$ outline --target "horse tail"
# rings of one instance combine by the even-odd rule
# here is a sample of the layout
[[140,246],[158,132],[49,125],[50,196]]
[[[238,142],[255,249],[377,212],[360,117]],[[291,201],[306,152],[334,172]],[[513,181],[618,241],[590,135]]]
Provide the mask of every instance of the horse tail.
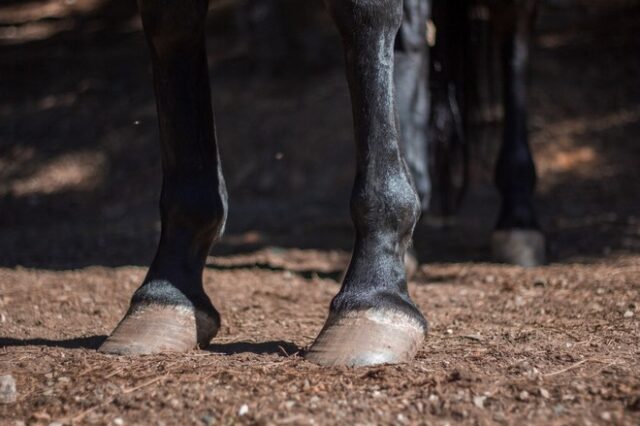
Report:
[[486,138],[486,132],[479,127],[500,120],[499,81],[496,77],[496,42],[491,23],[490,9],[484,0],[470,0],[460,1],[434,0],[431,18],[436,29],[435,43],[431,50],[430,84],[432,96],[432,104],[430,124],[430,163],[434,185],[434,200],[444,216],[449,216],[456,213],[462,203],[473,176],[476,164],[486,165],[491,163],[497,145],[493,142],[497,138]]

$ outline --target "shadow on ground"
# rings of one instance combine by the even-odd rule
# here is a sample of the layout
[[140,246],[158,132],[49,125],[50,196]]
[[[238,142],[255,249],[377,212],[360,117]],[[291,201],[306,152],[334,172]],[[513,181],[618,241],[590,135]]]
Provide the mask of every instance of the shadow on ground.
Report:
[[220,344],[212,344],[207,347],[206,350],[217,354],[232,355],[246,353],[251,353],[259,355],[277,355],[286,357],[297,354],[301,352],[301,348],[291,342],[283,341],[268,341],[264,342],[236,342]]
[[56,340],[52,339],[34,338],[19,339],[13,338],[0,337],[0,347],[40,346],[53,348],[76,349],[88,349],[95,350],[99,348],[102,343],[106,340],[107,336],[103,335],[91,336]]

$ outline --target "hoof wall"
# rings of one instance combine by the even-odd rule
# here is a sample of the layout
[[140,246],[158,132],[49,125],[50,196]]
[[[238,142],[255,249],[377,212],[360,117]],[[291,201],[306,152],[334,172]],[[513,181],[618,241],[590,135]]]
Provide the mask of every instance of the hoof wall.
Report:
[[544,236],[541,232],[534,230],[500,230],[494,232],[492,236],[491,246],[493,258],[499,262],[528,267],[540,266],[546,263],[545,248],[545,240]]
[[183,352],[200,347],[205,347],[215,335],[219,327],[219,321],[205,314],[187,307],[152,305],[144,305],[136,308],[129,312],[99,349],[100,352],[124,355],[149,354],[164,352]]
[[426,331],[421,322],[403,313],[386,310],[370,310],[353,311],[340,315],[336,314],[330,317],[314,343],[305,356],[306,360],[325,366],[363,366],[390,363],[402,363],[410,361],[416,354],[425,337]]

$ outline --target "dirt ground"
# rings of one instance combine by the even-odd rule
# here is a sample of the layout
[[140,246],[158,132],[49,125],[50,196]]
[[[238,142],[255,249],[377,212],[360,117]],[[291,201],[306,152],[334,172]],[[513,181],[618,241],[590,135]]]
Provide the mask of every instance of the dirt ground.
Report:
[[[321,46],[312,65],[301,65],[314,49],[293,57],[273,76],[251,62],[246,43],[234,35],[226,2],[215,2],[207,39],[217,122],[231,203],[227,234],[213,251],[204,274],[206,288],[223,317],[222,330],[207,349],[185,353],[130,358],[102,355],[95,351],[126,310],[130,296],[144,276],[158,237],[159,154],[148,58],[132,2],[121,0],[8,0],[0,6],[0,376],[10,374],[16,381],[18,401],[0,405],[0,424],[474,424],[640,424],[640,200],[636,196],[640,183],[640,2],[626,0],[545,2],[540,13],[533,53],[530,129],[539,172],[538,208],[549,245],[550,266],[528,269],[490,264],[487,243],[496,216],[496,195],[488,178],[491,163],[483,165],[459,216],[444,227],[438,217],[428,216],[418,225],[415,244],[422,264],[409,289],[431,324],[431,332],[415,361],[406,365],[363,368],[319,368],[300,357],[322,326],[331,297],[337,292],[352,238],[347,199],[354,171],[348,98],[335,34],[318,21],[301,38],[304,46]],[[480,130],[495,138],[495,130]]]

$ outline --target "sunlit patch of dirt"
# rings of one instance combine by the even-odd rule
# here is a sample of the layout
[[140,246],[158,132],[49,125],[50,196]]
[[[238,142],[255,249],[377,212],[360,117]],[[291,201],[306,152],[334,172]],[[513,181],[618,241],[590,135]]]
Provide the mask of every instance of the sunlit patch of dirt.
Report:
[[11,24],[16,25],[46,19],[57,19],[64,18],[76,13],[85,13],[96,9],[110,0],[40,0],[38,1],[30,1],[16,2],[6,5],[0,5],[0,24]]
[[577,147],[572,149],[554,150],[548,154],[548,158],[540,164],[539,169],[540,173],[575,172],[585,167],[592,167],[597,160],[597,155],[595,151],[592,147],[582,146],[584,147]]
[[74,190],[91,190],[97,187],[101,182],[106,163],[106,158],[102,153],[90,152],[78,152],[59,156],[48,161],[30,175],[4,183],[0,185],[0,195],[11,194],[18,197],[40,194],[50,194],[63,191]]
[[542,192],[552,187],[562,175],[569,173],[577,178],[586,178],[594,176],[594,170],[601,166],[604,158],[599,151],[600,147],[593,145],[585,145],[584,141],[588,134],[595,134],[608,131],[617,127],[623,127],[640,121],[640,108],[621,110],[595,117],[581,117],[549,123],[535,137],[552,142],[536,148],[537,168],[540,175],[546,178],[542,185]]

